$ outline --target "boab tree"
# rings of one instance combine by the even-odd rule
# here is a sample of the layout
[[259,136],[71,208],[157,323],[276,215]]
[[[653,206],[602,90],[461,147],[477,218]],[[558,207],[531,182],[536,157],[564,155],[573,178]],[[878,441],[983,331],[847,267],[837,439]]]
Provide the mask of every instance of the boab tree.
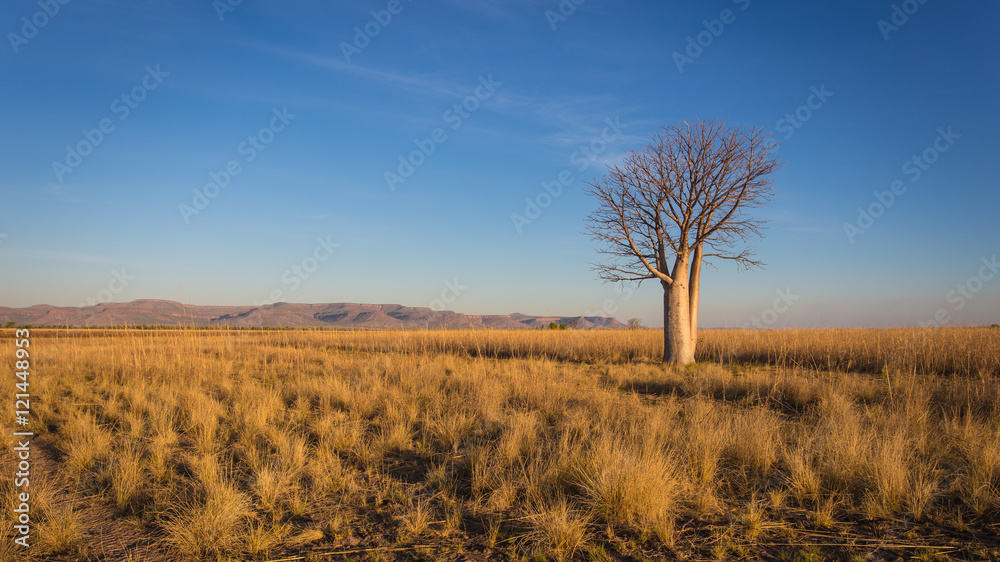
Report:
[[598,199],[599,208],[588,216],[587,229],[609,259],[594,266],[602,280],[616,282],[658,279],[664,291],[664,338],[663,361],[678,364],[692,364],[696,347],[700,277],[704,261],[714,258],[732,260],[745,270],[759,265],[746,242],[759,236],[764,222],[746,213],[768,201],[773,194],[771,174],[781,165],[771,136],[759,128],[733,127],[712,119],[669,125],[651,137],[651,143],[638,150],[628,151],[619,165],[609,166],[607,175],[589,184],[588,193]]

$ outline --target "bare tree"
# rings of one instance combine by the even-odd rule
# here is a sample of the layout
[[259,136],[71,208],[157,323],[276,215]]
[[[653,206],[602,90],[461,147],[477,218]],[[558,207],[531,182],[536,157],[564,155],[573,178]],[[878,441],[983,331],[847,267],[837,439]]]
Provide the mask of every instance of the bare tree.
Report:
[[628,151],[620,165],[609,166],[606,176],[589,184],[588,193],[598,199],[599,208],[588,216],[587,229],[609,259],[594,267],[604,281],[639,281],[658,278],[664,291],[664,363],[692,364],[697,340],[699,289],[703,261],[714,258],[732,260],[745,269],[761,265],[745,243],[759,236],[764,222],[746,213],[770,200],[773,193],[771,174],[781,166],[772,137],[759,128],[731,127],[718,120],[698,120],[674,124],[651,136],[651,143],[639,150]]
[[641,328],[642,324],[641,323],[641,319],[637,318],[632,318],[627,320],[627,328],[632,330]]

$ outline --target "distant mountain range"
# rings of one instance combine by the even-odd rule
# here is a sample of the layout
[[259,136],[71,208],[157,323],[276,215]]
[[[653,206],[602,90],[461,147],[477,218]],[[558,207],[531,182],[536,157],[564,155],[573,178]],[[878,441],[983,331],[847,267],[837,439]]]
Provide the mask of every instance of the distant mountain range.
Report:
[[503,329],[526,329],[546,327],[554,321],[578,329],[618,329],[626,327],[614,318],[587,316],[530,316],[522,314],[475,316],[448,311],[435,311],[429,308],[384,304],[339,303],[331,304],[301,304],[279,303],[264,307],[242,306],[193,306],[165,300],[138,300],[127,303],[106,303],[85,307],[62,307],[39,305],[23,308],[0,307],[0,327],[12,321],[15,325],[89,327],[153,326],[316,328],[375,329],[473,329],[480,328]]

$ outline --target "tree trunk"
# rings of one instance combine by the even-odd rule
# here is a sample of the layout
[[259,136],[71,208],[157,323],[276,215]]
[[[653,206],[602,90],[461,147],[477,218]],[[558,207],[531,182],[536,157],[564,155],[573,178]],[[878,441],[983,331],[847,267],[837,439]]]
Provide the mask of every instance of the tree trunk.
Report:
[[702,263],[702,250],[700,246],[695,249],[692,260],[689,287],[689,312],[691,336],[691,341],[692,353],[696,350],[698,338],[698,316],[700,292],[700,275]]
[[663,362],[679,365],[686,365],[694,362],[694,349],[692,344],[688,286],[687,282],[688,274],[688,261],[678,258],[674,268],[673,283],[663,283],[664,293],[664,339]]

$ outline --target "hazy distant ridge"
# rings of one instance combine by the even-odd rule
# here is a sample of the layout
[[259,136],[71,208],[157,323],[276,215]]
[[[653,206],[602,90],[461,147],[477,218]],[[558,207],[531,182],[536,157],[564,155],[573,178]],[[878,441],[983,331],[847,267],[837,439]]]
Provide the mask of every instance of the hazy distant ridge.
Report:
[[38,305],[26,308],[0,307],[0,326],[12,321],[18,325],[47,326],[192,326],[362,328],[366,329],[389,328],[401,329],[440,328],[455,329],[470,328],[519,329],[547,326],[552,322],[563,323],[581,329],[618,329],[626,327],[614,318],[573,316],[530,316],[518,313],[507,315],[467,315],[450,311],[434,311],[429,308],[384,304],[339,303],[317,304],[298,304],[280,303],[265,307],[241,306],[193,306],[165,300],[138,300],[127,303],[107,303],[86,307],[61,307]]

